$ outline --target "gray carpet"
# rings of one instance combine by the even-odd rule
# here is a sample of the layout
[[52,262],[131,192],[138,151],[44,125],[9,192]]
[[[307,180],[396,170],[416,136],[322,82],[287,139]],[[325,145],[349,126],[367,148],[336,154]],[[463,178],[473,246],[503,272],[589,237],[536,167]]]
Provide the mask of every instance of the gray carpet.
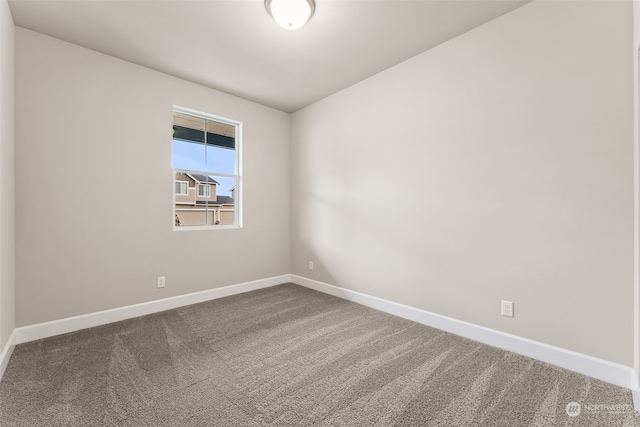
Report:
[[[287,284],[20,345],[16,347],[0,385],[0,426],[186,426],[510,426],[640,426],[640,418],[633,409],[630,391],[600,381],[291,284]],[[571,417],[565,412],[568,402],[580,403],[580,414]]]

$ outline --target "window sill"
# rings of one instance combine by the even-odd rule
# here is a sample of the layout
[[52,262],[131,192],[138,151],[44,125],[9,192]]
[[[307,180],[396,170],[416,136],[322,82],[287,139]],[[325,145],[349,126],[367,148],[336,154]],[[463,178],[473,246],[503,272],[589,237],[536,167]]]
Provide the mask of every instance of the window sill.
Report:
[[173,231],[196,231],[217,230],[239,229],[243,227],[236,225],[211,225],[207,226],[173,226]]

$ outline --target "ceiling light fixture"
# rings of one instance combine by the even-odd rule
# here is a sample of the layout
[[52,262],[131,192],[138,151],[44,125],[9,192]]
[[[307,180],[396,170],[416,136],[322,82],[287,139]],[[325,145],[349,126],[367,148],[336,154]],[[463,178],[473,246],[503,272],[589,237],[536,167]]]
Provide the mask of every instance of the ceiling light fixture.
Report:
[[281,27],[290,30],[295,30],[301,28],[311,17],[315,11],[315,4],[314,0],[265,0],[265,6],[268,12]]

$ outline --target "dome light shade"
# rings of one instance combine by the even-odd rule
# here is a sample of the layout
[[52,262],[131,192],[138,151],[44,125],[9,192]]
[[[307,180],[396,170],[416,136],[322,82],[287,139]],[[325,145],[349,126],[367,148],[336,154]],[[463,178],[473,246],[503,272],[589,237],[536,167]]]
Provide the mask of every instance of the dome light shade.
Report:
[[315,5],[314,0],[265,0],[265,6],[267,10],[274,19],[281,27],[290,30],[300,29],[311,17],[315,11]]

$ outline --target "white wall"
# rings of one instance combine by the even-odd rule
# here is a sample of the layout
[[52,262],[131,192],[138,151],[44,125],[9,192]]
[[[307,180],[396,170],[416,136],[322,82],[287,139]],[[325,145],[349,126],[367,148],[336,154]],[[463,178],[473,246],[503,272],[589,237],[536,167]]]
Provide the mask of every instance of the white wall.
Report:
[[[17,327],[284,274],[290,272],[289,233],[290,115],[21,28],[16,29],[16,232]],[[174,104],[237,120],[244,123],[244,229],[206,231],[172,231],[172,199],[171,144],[172,108]],[[166,289],[156,289],[156,276],[166,276]]]
[[[633,98],[632,12],[630,2],[534,2],[315,104],[292,115],[292,273],[629,366],[633,364]],[[516,302],[513,320],[499,315],[500,299]],[[308,259],[316,261],[314,272],[307,269]]]
[[0,353],[6,344],[15,326],[15,203],[14,180],[14,55],[14,25],[8,5],[6,0],[0,0]]

